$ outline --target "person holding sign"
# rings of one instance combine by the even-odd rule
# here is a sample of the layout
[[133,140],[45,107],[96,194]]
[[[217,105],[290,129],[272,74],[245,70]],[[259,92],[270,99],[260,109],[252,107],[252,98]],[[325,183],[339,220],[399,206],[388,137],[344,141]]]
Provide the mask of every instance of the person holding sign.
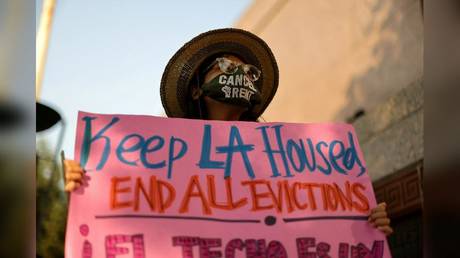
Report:
[[[252,33],[238,29],[219,29],[206,32],[197,36],[180,48],[166,66],[161,83],[160,92],[163,106],[168,117],[210,120],[239,121],[257,121],[272,100],[276,92],[278,84],[278,67],[273,53],[264,41]],[[64,160],[64,166],[66,178],[65,190],[71,192],[80,187],[84,180],[84,171],[78,162],[71,160]],[[393,231],[386,210],[386,203],[380,203],[370,213],[368,222],[389,236]]]

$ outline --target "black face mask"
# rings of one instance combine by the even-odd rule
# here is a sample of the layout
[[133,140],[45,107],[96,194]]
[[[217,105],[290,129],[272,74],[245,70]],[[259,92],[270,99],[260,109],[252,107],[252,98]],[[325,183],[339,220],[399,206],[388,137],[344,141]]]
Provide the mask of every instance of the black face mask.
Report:
[[240,106],[245,107],[249,107],[260,103],[261,99],[260,93],[251,80],[249,79],[240,66],[236,72],[232,74],[226,74],[224,73],[220,74],[207,83],[204,83],[201,87],[204,96],[207,96],[215,100],[226,103]]

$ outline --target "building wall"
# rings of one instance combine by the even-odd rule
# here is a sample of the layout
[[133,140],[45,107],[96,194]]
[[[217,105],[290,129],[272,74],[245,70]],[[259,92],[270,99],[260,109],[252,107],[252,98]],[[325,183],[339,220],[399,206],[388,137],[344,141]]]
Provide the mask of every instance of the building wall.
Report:
[[324,1],[302,0],[255,0],[252,4],[236,23],[235,27],[242,28],[253,32],[266,40],[277,58],[280,72],[280,85],[276,96],[263,117],[268,121],[306,122],[345,121],[360,109],[369,110],[410,84],[422,77],[423,30],[421,5],[419,0],[330,0]]
[[423,126],[423,92],[422,81],[417,81],[406,87],[370,111],[353,123],[355,128],[371,179],[376,182],[415,164],[423,160],[424,155]]
[[386,212],[392,221],[392,227],[396,233],[387,238],[394,258],[413,257],[422,257],[422,229],[421,225],[423,200],[423,190],[422,186],[424,150],[423,132],[423,90],[422,81],[416,81],[392,96],[386,101],[365,114],[353,123],[363,151],[369,173],[372,180],[377,202],[387,202]]
[[[277,94],[264,115],[266,121],[320,122],[325,121],[350,121],[355,128],[373,184],[377,202],[387,202],[387,212],[396,233],[388,238],[393,257],[422,257],[422,230],[420,226],[423,198],[421,182],[424,156],[423,139],[423,32],[421,0],[325,0],[321,1],[305,0],[256,0],[236,24],[237,27],[252,31],[268,42],[277,58],[280,72],[280,84]],[[364,110],[359,117],[355,116],[360,110]]]

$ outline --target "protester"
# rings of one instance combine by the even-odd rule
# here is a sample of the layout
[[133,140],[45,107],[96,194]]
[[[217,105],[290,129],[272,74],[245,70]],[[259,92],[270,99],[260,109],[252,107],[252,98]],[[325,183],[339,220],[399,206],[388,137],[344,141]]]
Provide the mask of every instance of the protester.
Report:
[[[214,120],[239,121],[257,121],[275,95],[278,85],[278,67],[273,53],[264,41],[252,33],[238,29],[218,29],[201,34],[194,38],[177,51],[167,65],[163,74],[160,90],[162,103],[168,117]],[[83,176],[83,170],[77,162],[72,160],[64,160],[66,179],[65,190],[70,192],[75,190],[82,184]],[[386,211],[386,203],[381,203],[370,211],[369,223],[388,235],[393,232]]]

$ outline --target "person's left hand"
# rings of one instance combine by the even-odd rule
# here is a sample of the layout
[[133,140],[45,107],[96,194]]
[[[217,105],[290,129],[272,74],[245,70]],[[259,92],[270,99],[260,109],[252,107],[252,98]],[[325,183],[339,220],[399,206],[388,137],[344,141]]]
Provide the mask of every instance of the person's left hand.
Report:
[[377,228],[381,231],[387,236],[388,236],[393,233],[393,230],[390,225],[390,220],[387,216],[386,208],[386,204],[387,203],[383,202],[378,204],[378,206],[372,209],[368,219],[369,223],[376,228]]

